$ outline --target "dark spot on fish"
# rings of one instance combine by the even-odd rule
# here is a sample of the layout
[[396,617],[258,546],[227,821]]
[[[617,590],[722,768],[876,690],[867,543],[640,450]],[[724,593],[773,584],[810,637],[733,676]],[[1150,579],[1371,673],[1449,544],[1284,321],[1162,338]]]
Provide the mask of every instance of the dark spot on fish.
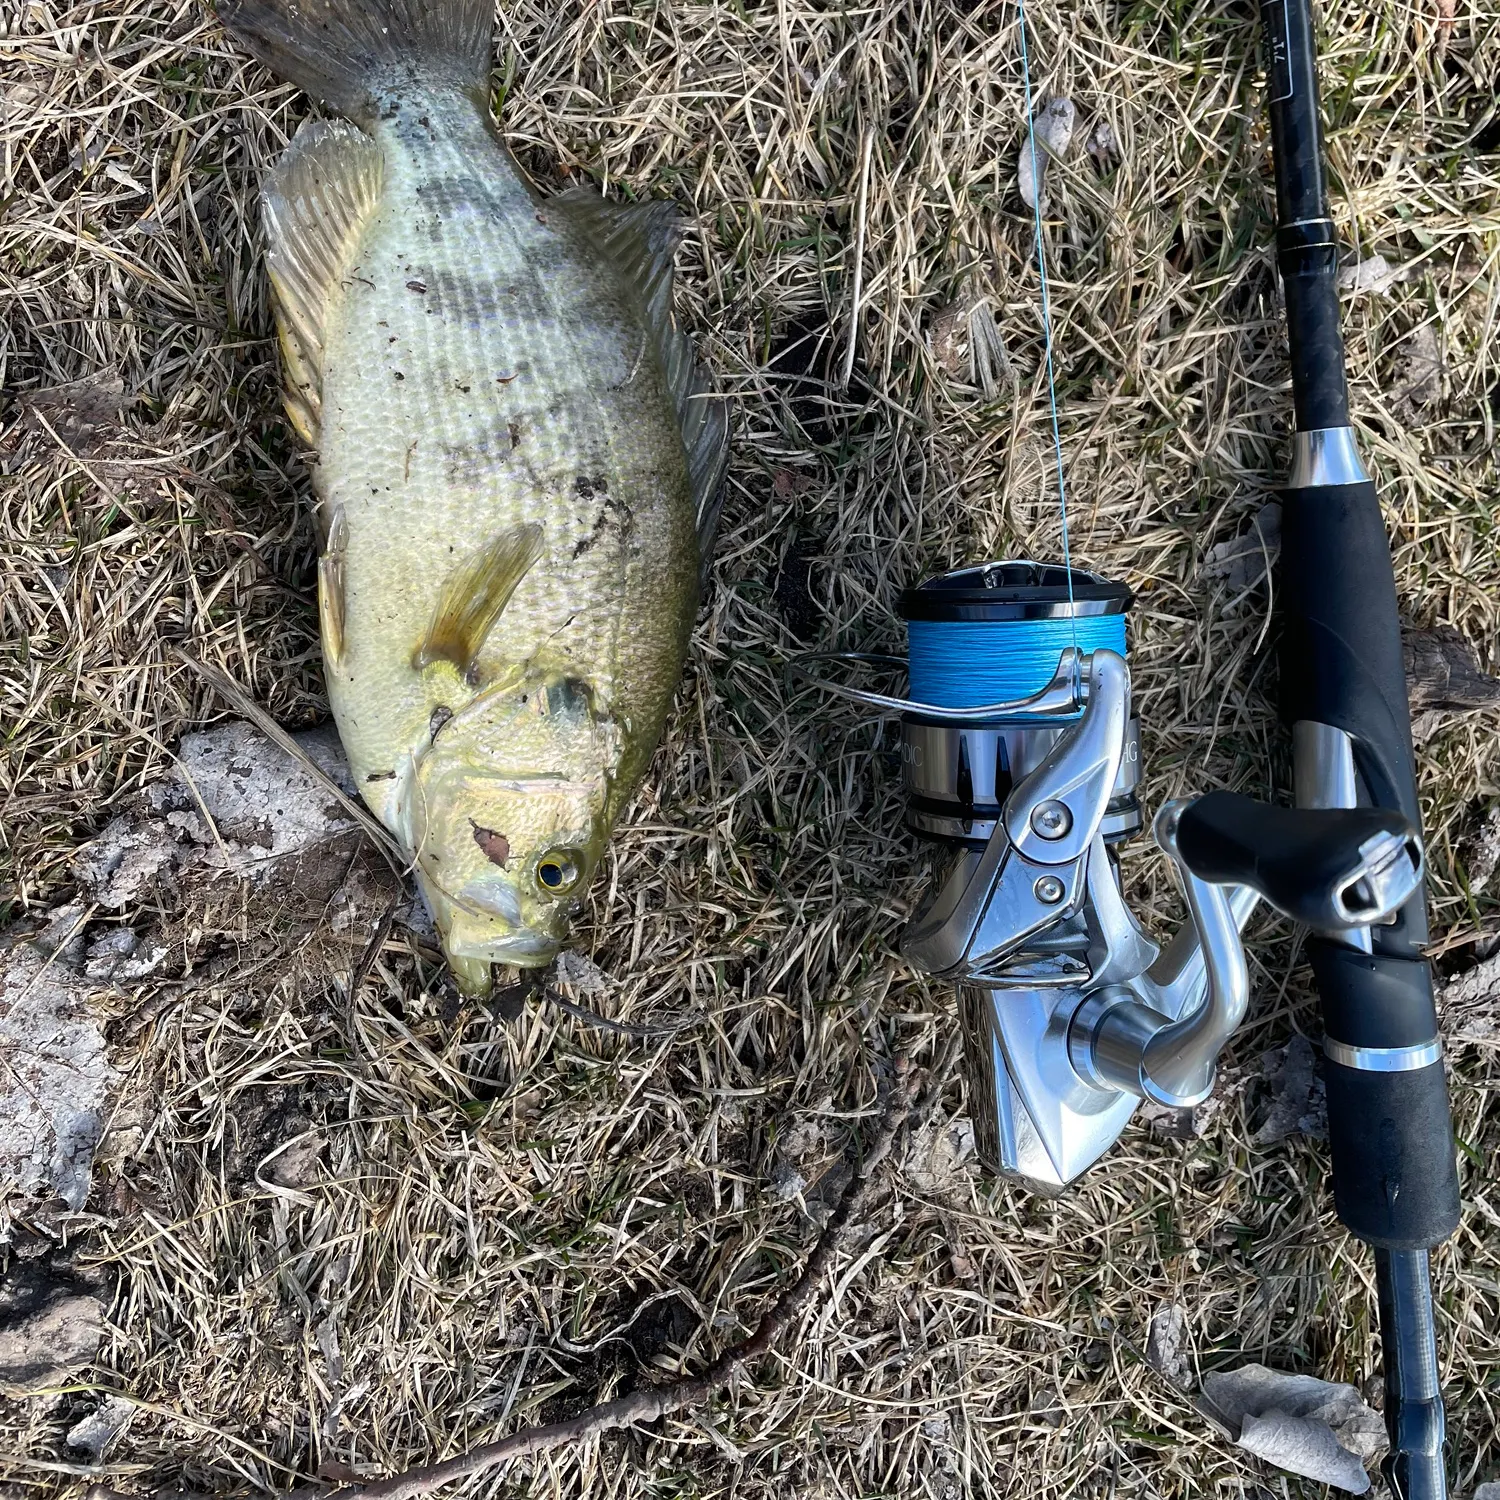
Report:
[[366,778],[366,783],[373,783],[393,779],[396,775],[395,769],[375,772],[369,773]]
[[405,378],[403,373],[399,371],[394,371],[394,379],[398,381],[404,381]]
[[482,827],[471,819],[474,840],[489,861],[504,869],[510,856],[510,845],[504,833]]
[[450,483],[460,484],[482,479],[504,463],[522,463],[522,459],[511,460],[517,445],[511,425],[505,427],[484,432],[469,443],[445,445],[442,452],[447,477]]
[[462,393],[467,394],[471,392],[471,386],[462,384],[456,381],[454,383],[456,388]]
[[422,280],[412,279],[405,282],[407,289],[411,290],[419,294],[425,294],[427,291],[427,286]]
[[399,336],[393,335],[388,336],[388,343],[393,343],[398,341]]
[[581,498],[590,499],[597,495],[608,495],[608,486],[607,477],[602,475],[592,476],[581,475],[575,481],[575,490]]
[[467,327],[483,329],[497,320],[530,322],[547,326],[555,321],[555,311],[545,294],[542,278],[532,276],[506,280],[494,270],[488,268],[467,272],[440,265],[414,265],[406,268],[408,273],[424,283],[428,305],[445,318]]
[[433,709],[429,722],[429,741],[434,741],[441,730],[453,717],[453,711],[445,705],[439,705]]
[[546,710],[551,715],[566,715],[577,718],[587,715],[592,710],[593,692],[588,683],[579,678],[567,677],[548,683],[545,692]]
[[[602,493],[605,498],[598,512],[590,534],[575,544],[573,555],[575,559],[581,557],[594,546],[605,532],[612,518],[616,521],[618,531],[623,538],[628,538],[633,530],[633,515],[629,506],[624,500],[609,495],[605,481],[602,476],[590,481],[580,479],[576,486],[581,496],[589,499],[596,493]],[[589,486],[588,491],[582,488],[586,482]]]
[[431,128],[429,117],[425,114],[424,114],[419,117],[419,123],[430,130]]
[[512,450],[519,446],[521,435],[521,430],[519,422],[512,420],[508,425],[508,433]]

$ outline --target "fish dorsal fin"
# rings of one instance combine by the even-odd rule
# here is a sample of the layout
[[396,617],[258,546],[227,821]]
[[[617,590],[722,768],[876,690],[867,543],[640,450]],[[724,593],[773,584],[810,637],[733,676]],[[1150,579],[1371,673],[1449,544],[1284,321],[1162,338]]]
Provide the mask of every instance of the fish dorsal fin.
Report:
[[443,659],[452,663],[465,678],[471,677],[481,646],[524,577],[541,553],[544,533],[541,524],[531,523],[502,531],[473,556],[457,566],[445,582],[432,620],[412,660],[418,671]]
[[625,205],[608,202],[589,189],[575,189],[560,195],[551,202],[583,229],[598,250],[606,256],[637,300],[647,328],[655,342],[666,383],[675,403],[687,457],[703,573],[705,580],[722,502],[722,481],[727,458],[728,408],[696,362],[690,341],[676,323],[672,311],[673,257],[682,222],[669,202]]
[[284,400],[289,419],[303,440],[316,447],[320,437],[324,353],[330,316],[341,294],[341,282],[350,267],[361,232],[375,210],[382,184],[383,157],[377,144],[357,128],[339,119],[305,122],[263,185],[262,206],[268,241],[267,258],[285,370]]

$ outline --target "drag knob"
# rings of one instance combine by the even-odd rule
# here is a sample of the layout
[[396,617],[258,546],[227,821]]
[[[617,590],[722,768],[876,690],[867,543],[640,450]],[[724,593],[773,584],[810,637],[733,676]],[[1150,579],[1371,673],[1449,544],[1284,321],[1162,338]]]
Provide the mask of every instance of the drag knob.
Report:
[[1176,832],[1178,858],[1196,877],[1214,884],[1249,886],[1284,915],[1322,931],[1354,928],[1380,922],[1397,912],[1418,888],[1424,863],[1418,835],[1400,814],[1376,808],[1324,809],[1280,808],[1221,790],[1198,798],[1181,811]]

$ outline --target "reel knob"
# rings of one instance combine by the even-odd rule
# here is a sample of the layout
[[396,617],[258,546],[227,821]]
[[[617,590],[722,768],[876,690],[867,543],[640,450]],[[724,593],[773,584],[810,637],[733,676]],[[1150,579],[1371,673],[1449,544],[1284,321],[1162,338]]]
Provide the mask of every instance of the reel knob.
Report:
[[1282,914],[1320,931],[1339,931],[1379,923],[1392,918],[1417,890],[1423,875],[1423,853],[1417,833],[1399,813],[1376,808],[1317,809],[1276,807],[1228,792],[1212,792],[1195,800],[1182,811],[1176,835],[1181,863],[1197,877],[1216,884],[1249,886]]

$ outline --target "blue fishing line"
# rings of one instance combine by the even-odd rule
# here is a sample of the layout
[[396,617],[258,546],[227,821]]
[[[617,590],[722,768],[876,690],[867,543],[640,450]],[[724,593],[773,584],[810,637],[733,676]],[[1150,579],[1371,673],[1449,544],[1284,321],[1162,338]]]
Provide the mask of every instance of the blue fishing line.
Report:
[[[1063,558],[1064,565],[1068,570],[1069,602],[1073,601],[1070,545],[1063,454],[1061,443],[1053,357],[1053,336],[1041,210],[1041,168],[1037,150],[1025,7],[1025,0],[1017,0],[1019,29],[1033,190],[1033,219],[1039,279],[1048,393],[1059,494]],[[1069,644],[1081,646],[1081,633],[1070,634]]]
[[1074,644],[1085,654],[1101,647],[1125,655],[1125,616],[1117,615],[1024,620],[908,621],[910,698],[916,702],[948,708],[970,708],[1029,696],[1044,688],[1056,672],[1062,652]]

